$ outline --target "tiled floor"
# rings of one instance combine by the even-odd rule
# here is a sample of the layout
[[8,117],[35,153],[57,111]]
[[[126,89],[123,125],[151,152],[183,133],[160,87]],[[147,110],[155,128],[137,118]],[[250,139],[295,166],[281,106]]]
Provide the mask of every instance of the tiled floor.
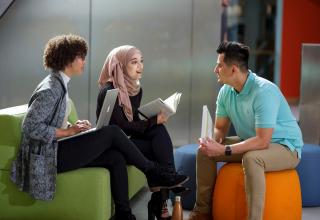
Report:
[[[150,194],[147,187],[144,187],[131,201],[131,206],[133,210],[134,215],[136,216],[137,220],[147,220],[147,204],[150,198]],[[314,207],[310,208],[303,208],[303,213],[302,220],[320,220],[320,207]],[[188,219],[187,218],[189,211],[184,211],[184,219]],[[169,200],[169,209],[171,213],[171,204]]]

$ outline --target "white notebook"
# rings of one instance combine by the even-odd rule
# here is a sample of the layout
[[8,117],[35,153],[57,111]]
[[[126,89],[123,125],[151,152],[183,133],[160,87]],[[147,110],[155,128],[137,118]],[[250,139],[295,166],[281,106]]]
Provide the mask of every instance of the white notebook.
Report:
[[201,139],[202,138],[208,137],[213,138],[213,123],[212,118],[209,111],[208,107],[205,105],[203,106],[202,117],[201,135]]
[[168,116],[170,116],[176,113],[178,105],[180,101],[181,93],[175,92],[177,93],[175,93],[169,97],[167,99],[163,100],[160,98],[158,98],[140,107],[139,108],[138,110],[140,114],[146,118],[149,118],[155,116],[159,114],[161,110]]

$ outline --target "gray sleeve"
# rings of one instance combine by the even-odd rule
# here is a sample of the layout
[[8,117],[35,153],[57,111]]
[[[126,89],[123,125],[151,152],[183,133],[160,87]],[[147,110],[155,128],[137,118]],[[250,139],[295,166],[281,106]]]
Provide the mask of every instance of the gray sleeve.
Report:
[[55,137],[55,132],[56,128],[49,125],[51,118],[54,117],[53,114],[56,104],[58,106],[59,98],[55,96],[51,90],[42,90],[35,93],[32,98],[33,100],[32,104],[29,107],[25,118],[22,127],[24,134],[31,137],[32,139],[39,140],[43,141],[47,143],[51,143]]

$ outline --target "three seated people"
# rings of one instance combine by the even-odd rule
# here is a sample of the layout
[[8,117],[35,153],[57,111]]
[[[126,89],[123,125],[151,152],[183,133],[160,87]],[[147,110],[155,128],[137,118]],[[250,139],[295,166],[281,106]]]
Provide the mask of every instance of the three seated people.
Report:
[[[99,116],[105,95],[108,90],[117,88],[119,92],[109,125],[90,133],[64,140],[58,140],[92,128],[89,120],[79,120],[73,125],[68,123],[71,106],[68,89],[70,79],[83,73],[88,48],[87,43],[82,37],[70,34],[57,36],[49,40],[46,45],[43,58],[44,67],[51,70],[50,74],[42,80],[31,95],[26,116],[23,122],[21,144],[17,155],[12,164],[11,179],[21,191],[29,193],[33,198],[41,200],[53,200],[56,189],[56,174],[84,167],[103,167],[109,169],[111,178],[111,189],[115,207],[115,220],[136,219],[131,210],[128,197],[128,180],[126,166],[131,163],[146,175],[149,187],[152,194],[148,206],[148,213],[158,219],[170,219],[165,198],[160,190],[180,192],[189,190],[181,185],[190,178],[175,171],[172,142],[164,123],[169,119],[167,115],[161,112],[157,115],[145,120],[141,120],[138,113],[143,93],[140,81],[143,71],[143,56],[141,51],[134,46],[126,45],[115,48],[107,56],[99,78],[99,86],[100,90],[97,101],[97,117]],[[199,148],[197,156],[197,177],[196,202],[188,220],[211,219],[211,203],[212,187],[217,176],[216,162],[221,161],[242,162],[245,175],[245,186],[250,220],[261,220],[263,215],[265,188],[264,172],[296,168],[300,160],[303,143],[300,129],[291,112],[288,104],[278,87],[269,81],[258,76],[248,69],[249,49],[246,45],[235,42],[222,42],[217,49],[218,57],[215,71],[219,83],[224,84],[220,90],[217,100],[214,137],[199,139]],[[235,126],[237,137],[226,137],[231,123]]]

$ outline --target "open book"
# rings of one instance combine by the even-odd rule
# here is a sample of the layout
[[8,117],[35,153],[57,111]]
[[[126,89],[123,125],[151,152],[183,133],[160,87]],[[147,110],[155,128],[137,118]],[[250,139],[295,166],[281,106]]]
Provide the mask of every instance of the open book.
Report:
[[203,138],[208,137],[213,138],[213,122],[209,111],[207,106],[205,105],[203,106],[202,119],[201,134],[201,138]]
[[175,93],[163,101],[161,98],[158,98],[140,107],[139,108],[138,110],[140,114],[146,118],[149,118],[155,116],[160,113],[161,109],[162,111],[162,112],[168,116],[170,116],[176,113],[177,107],[180,101],[181,93],[175,92],[177,93]]

